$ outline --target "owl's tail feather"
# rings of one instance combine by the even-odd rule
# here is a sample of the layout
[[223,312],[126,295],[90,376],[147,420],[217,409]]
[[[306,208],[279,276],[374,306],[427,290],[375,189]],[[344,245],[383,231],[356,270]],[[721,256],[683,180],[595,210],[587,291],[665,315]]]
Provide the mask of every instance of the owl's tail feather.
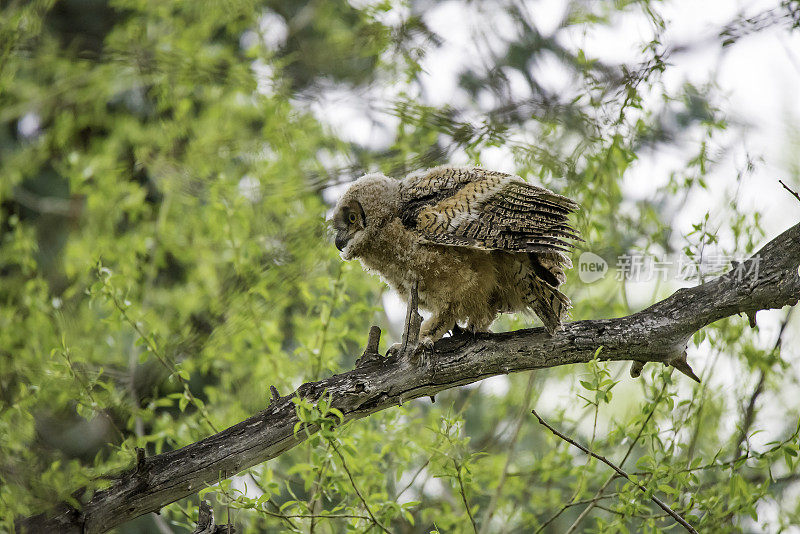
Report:
[[572,306],[569,298],[556,288],[566,281],[564,269],[572,266],[568,257],[558,252],[545,252],[534,254],[528,254],[530,272],[526,277],[530,289],[527,294],[527,305],[542,321],[545,327],[551,335],[561,329],[562,321],[567,318],[569,310]]
[[531,291],[528,305],[533,312],[541,319],[545,327],[551,335],[562,328],[562,321],[568,317],[568,311],[572,307],[570,299],[554,287],[539,279],[534,279],[531,284]]

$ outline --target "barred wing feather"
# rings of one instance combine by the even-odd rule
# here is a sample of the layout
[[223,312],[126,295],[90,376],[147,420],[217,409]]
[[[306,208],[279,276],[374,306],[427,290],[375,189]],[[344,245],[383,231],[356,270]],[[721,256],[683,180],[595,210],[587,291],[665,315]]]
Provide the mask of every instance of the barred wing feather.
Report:
[[581,240],[575,230],[569,225],[568,216],[579,207],[574,201],[543,188],[526,183],[519,178],[508,174],[476,168],[439,167],[405,178],[401,187],[402,220],[406,226],[419,232],[425,240],[436,244],[472,247],[489,250],[502,250],[512,252],[567,252],[573,245],[568,240]]

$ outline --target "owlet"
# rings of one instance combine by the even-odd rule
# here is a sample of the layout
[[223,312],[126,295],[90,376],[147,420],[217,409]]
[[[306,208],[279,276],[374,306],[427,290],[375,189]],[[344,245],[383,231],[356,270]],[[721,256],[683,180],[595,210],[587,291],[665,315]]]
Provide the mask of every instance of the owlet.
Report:
[[338,202],[332,218],[336,245],[345,260],[358,259],[367,271],[376,272],[401,295],[407,295],[417,282],[419,306],[433,314],[421,324],[420,341],[428,346],[461,323],[472,332],[486,331],[499,313],[533,311],[551,334],[557,330],[571,305],[570,300],[557,289],[565,280],[564,269],[572,266],[566,253],[573,246],[567,240],[580,239],[566,218],[579,206],[572,200],[508,174],[477,168],[439,167],[413,174],[400,181],[378,174],[368,174],[354,182]]

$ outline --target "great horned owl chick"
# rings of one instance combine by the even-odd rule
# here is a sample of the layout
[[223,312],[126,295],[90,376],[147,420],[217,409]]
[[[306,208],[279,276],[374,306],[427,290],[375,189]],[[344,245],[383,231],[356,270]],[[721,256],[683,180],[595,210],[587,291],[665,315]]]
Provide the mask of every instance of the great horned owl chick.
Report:
[[367,271],[376,272],[401,295],[408,295],[414,284],[418,283],[420,307],[431,312],[432,316],[423,323],[420,334],[422,343],[429,345],[460,323],[473,332],[486,331],[500,312],[533,311],[551,334],[557,330],[571,305],[570,300],[556,288],[565,281],[564,269],[572,266],[565,252],[572,246],[567,239],[580,239],[566,219],[578,205],[568,198],[525,182],[519,177],[478,168],[438,167],[427,171],[412,174],[400,181],[378,174],[368,174],[354,182],[338,202],[332,218],[336,245],[345,260],[358,259]]

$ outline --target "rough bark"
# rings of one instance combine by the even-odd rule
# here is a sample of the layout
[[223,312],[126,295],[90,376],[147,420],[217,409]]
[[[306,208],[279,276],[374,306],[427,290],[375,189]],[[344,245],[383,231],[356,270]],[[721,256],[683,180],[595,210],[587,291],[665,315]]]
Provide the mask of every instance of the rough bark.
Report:
[[[681,290],[646,309],[626,317],[572,322],[552,337],[542,328],[476,336],[462,335],[441,340],[425,358],[415,361],[403,355],[385,358],[366,357],[352,370],[317,382],[304,384],[290,395],[274,398],[267,409],[215,435],[173,451],[139,460],[133,468],[119,476],[108,489],[97,492],[79,511],[65,505],[44,514],[24,519],[17,525],[22,532],[103,532],[143,514],[151,512],[243,470],[282,454],[304,440],[307,432],[292,432],[298,420],[291,397],[318,398],[325,391],[347,420],[357,419],[402,403],[496,375],[590,361],[601,345],[600,360],[633,360],[635,373],[646,361],[673,365],[686,374],[692,374],[685,360],[685,346],[694,332],[721,318],[743,313],[753,318],[758,310],[795,305],[800,297],[800,223],[771,241],[756,255],[720,277],[699,286]],[[757,276],[751,276],[757,264]]]

